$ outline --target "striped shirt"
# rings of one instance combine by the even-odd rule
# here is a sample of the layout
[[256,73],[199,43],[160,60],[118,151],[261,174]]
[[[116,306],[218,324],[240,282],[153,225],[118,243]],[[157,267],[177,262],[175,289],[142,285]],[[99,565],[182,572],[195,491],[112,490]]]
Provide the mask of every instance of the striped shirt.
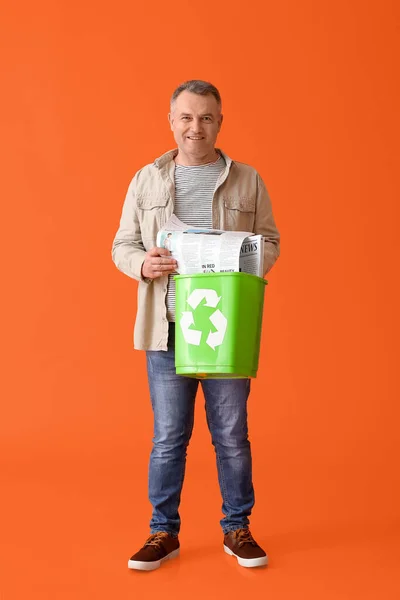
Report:
[[[226,166],[224,157],[220,156],[216,162],[203,165],[193,166],[175,165],[175,193],[174,214],[184,223],[193,227],[206,228],[212,228],[212,201],[218,178]],[[172,275],[169,275],[168,284],[168,289],[166,297],[167,315],[168,321],[175,321],[175,282]]]

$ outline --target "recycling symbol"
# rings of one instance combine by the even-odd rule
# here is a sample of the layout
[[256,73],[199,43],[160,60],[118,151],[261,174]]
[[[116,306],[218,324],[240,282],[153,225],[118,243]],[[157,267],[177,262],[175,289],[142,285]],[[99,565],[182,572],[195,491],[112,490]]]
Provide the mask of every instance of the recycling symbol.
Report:
[[[227,319],[218,308],[208,317],[216,329],[213,333],[210,329],[206,342],[214,351],[216,347],[221,345],[224,339],[227,327]],[[199,346],[201,342],[203,331],[189,328],[194,324],[193,311],[183,311],[182,316],[180,320],[180,324],[185,341],[189,344]],[[205,306],[216,308],[221,299],[217,294],[215,290],[209,289],[194,289],[186,301],[194,311],[202,300],[206,298]]]

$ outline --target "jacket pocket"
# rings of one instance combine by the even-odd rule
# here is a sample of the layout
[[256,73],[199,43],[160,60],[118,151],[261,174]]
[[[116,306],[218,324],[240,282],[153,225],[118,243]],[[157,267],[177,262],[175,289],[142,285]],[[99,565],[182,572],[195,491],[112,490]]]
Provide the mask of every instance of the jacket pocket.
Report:
[[223,197],[224,207],[224,218],[225,222],[223,228],[227,230],[253,231],[255,216],[255,199],[250,197],[228,196]]
[[144,210],[151,210],[163,207],[167,205],[169,197],[168,195],[156,194],[138,194],[136,203],[138,208]]
[[156,245],[156,239],[158,231],[163,227],[167,219],[166,215],[166,211],[169,200],[169,196],[165,194],[144,194],[138,193],[136,199],[137,214],[140,226],[142,241],[147,251]]

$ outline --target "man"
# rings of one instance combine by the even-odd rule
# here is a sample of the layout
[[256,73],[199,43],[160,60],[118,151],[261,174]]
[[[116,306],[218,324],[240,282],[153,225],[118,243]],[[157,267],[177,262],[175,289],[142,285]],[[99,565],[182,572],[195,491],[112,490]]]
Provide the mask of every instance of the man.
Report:
[[[174,361],[175,319],[175,290],[173,274],[177,266],[168,249],[155,246],[156,234],[172,214],[191,226],[255,232],[265,238],[264,265],[266,274],[279,256],[279,234],[276,228],[267,191],[261,178],[252,167],[232,160],[214,145],[223,121],[220,94],[214,86],[204,81],[192,80],[182,84],[173,93],[168,118],[177,146],[137,172],[129,187],[123,208],[120,226],[113,242],[112,257],[118,269],[139,282],[137,314],[134,335],[134,348],[146,351],[148,379],[154,418],[154,436],[149,468],[149,498],[153,507],[149,537],[143,546],[128,562],[128,568],[146,570],[158,568],[163,561],[179,554],[180,517],[178,511],[185,471],[186,453],[193,427],[194,405],[199,380],[176,375]],[[249,532],[249,518],[254,502],[251,455],[247,426],[247,402],[251,382],[247,379],[210,380],[201,380],[205,398],[207,420],[216,452],[218,476],[223,501],[221,526],[224,534],[224,550],[237,558],[240,565],[248,567],[267,565],[267,556]]]

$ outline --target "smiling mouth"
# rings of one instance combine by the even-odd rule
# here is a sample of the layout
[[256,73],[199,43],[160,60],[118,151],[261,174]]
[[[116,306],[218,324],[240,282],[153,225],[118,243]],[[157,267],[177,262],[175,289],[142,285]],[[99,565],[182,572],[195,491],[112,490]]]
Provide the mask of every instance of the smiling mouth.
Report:
[[204,137],[194,136],[187,136],[187,138],[193,141],[200,141],[204,139]]

